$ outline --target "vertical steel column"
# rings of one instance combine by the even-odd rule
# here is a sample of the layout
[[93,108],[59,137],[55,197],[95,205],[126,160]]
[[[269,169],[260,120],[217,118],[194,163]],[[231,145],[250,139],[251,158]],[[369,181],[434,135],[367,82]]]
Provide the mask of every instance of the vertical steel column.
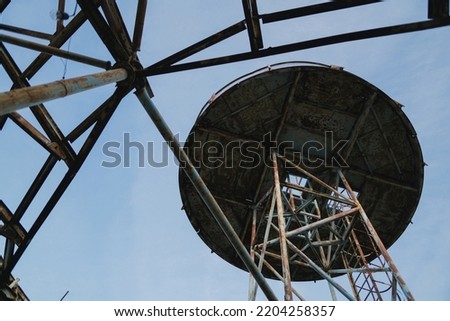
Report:
[[284,207],[282,201],[280,184],[278,168],[277,153],[274,151],[272,154],[273,167],[275,190],[275,194],[277,205],[277,219],[279,232],[280,242],[280,251],[282,266],[283,277],[285,296],[285,301],[292,301],[292,288],[290,271],[288,250],[286,241],[287,239],[286,234],[286,230],[284,218]]
[[230,223],[206,185],[201,177],[193,165],[185,152],[181,147],[179,142],[168,126],[151,99],[147,88],[140,88],[135,93],[139,100],[150,117],[173,152],[183,169],[202,199],[205,203],[228,239],[247,268],[253,275],[256,281],[269,300],[277,300],[277,299],[264,277],[255,264]]
[[48,54],[52,56],[55,56],[68,59],[89,65],[101,68],[107,70],[111,69],[111,62],[98,59],[90,57],[85,55],[79,54],[65,50],[60,49],[55,47],[34,42],[2,34],[0,34],[0,41],[4,43],[8,43],[17,46],[40,52],[42,54]]

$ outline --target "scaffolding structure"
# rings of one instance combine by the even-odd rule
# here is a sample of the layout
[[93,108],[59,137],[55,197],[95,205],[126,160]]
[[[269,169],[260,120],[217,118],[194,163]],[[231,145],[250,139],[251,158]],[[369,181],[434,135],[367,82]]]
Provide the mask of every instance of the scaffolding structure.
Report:
[[[332,186],[275,152],[272,156],[274,185],[257,204],[265,203],[263,224],[257,226],[265,230],[263,240],[255,240],[257,210],[254,211],[252,230],[251,251],[261,271],[264,265],[284,284],[284,300],[294,300],[294,295],[300,300],[304,300],[304,296],[296,290],[291,280],[291,270],[301,268],[314,271],[317,279],[324,278],[329,284],[332,299],[337,300],[336,291],[349,300],[377,301],[388,300],[415,300],[359,201],[356,193],[352,190],[341,169],[336,170],[336,184]],[[287,181],[280,181],[278,162],[292,166],[299,174],[287,176]],[[332,277],[347,275],[351,291],[349,292]],[[251,278],[249,300],[255,300],[257,285]],[[278,273],[266,256],[279,261],[274,263],[282,266],[282,274]],[[322,214],[320,204],[325,204],[327,212]],[[334,269],[337,261],[345,268]]]

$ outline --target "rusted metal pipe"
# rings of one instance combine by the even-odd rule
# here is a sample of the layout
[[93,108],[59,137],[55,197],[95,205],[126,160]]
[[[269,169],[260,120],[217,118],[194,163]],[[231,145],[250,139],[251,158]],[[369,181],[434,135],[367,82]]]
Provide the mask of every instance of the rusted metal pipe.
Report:
[[[255,257],[255,253],[254,246],[256,234],[257,213],[257,211],[255,207],[252,212],[252,223],[251,227],[250,248],[250,256],[254,262]],[[257,288],[252,274],[250,274],[249,287],[249,301],[254,301],[256,297],[256,292]]]
[[375,268],[365,267],[363,268],[352,268],[338,269],[334,269],[328,270],[328,273],[331,274],[336,274],[355,273],[361,273],[370,272],[374,273],[381,272],[389,272],[391,271],[390,268],[383,268],[385,267]]
[[[62,14],[63,13],[65,12],[65,0],[59,0],[58,7],[58,13]],[[57,30],[55,31],[60,32],[64,27],[64,20],[62,19],[57,19]]]
[[[143,69],[140,74],[144,76],[151,76],[180,71],[214,66],[264,57],[325,46],[342,43],[385,36],[394,35],[437,28],[450,25],[450,17],[444,17],[444,18],[415,22],[378,28],[369,29],[319,38],[277,46],[269,47],[256,51],[252,51],[240,53],[183,63],[173,64],[192,55],[191,54],[180,57],[175,54],[174,62],[165,63],[161,61]],[[211,46],[210,42],[206,39],[201,41],[205,48]],[[194,54],[204,49],[200,48],[194,52]],[[217,34],[209,37],[214,38]],[[180,52],[185,52],[185,49]]]
[[135,93],[146,111],[171,149],[183,170],[189,178],[193,185],[226,236],[238,255],[240,257],[250,273],[252,273],[256,281],[269,300],[278,300],[262,274],[253,261],[248,251],[242,243],[234,229],[203,180],[191,162],[188,156],[181,146],[178,140],[172,132],[154,104],[146,87],[137,90]]
[[87,56],[63,50],[54,47],[50,45],[45,45],[38,43],[2,34],[0,34],[0,41],[21,47],[47,54],[59,57],[64,58],[107,70],[111,68],[111,62],[101,60]]
[[281,191],[278,168],[278,163],[276,151],[272,153],[273,169],[275,190],[275,194],[277,206],[277,219],[279,231],[280,245],[280,250],[282,266],[283,277],[285,296],[285,301],[292,301],[292,289],[290,269],[289,262],[289,255],[287,247],[287,243],[286,230],[284,218],[284,207],[282,202]]
[[12,90],[4,93],[0,93],[0,116],[22,108],[33,106],[48,101],[67,96],[87,90],[122,81],[128,78],[128,73],[126,69],[120,68],[107,71],[59,81],[52,82],[46,84],[29,87]]

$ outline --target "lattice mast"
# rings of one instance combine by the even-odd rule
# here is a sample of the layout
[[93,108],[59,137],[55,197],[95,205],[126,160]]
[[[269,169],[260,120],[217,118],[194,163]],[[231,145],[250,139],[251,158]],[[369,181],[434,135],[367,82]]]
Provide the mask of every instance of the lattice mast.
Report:
[[[264,265],[284,284],[285,300],[292,300],[294,295],[301,300],[305,300],[291,280],[290,269],[305,269],[317,279],[322,278],[328,282],[332,298],[337,300],[336,291],[349,300],[413,300],[414,298],[358,200],[357,195],[351,188],[341,169],[335,169],[335,184],[332,186],[273,151],[273,185],[259,202],[253,214],[251,250],[260,270]],[[257,285],[251,278],[249,300],[256,300]],[[266,257],[280,261],[283,273],[279,274]],[[347,286],[341,284],[334,277],[345,274],[349,280]],[[263,239],[255,240],[256,229],[264,229]],[[279,163],[283,164],[282,168],[291,168],[293,172],[287,175],[279,170]],[[265,218],[256,227],[256,219],[259,215]],[[337,265],[344,268],[332,268]]]
[[[436,28],[450,25],[448,0],[428,0],[428,19],[373,29],[362,30],[315,39],[300,39],[295,42],[279,45],[265,43],[262,24],[288,23],[291,19],[343,10],[348,10],[367,5],[381,5],[379,1],[370,0],[342,1],[329,1],[309,6],[271,12],[260,12],[256,0],[242,0],[242,11],[236,23],[218,32],[214,29],[210,36],[147,66],[141,66],[138,53],[141,47],[147,10],[147,0],[136,0],[134,21],[126,24],[115,0],[77,0],[75,10],[67,13],[66,0],[58,0],[54,15],[56,21],[53,31],[35,30],[27,25],[0,24],[0,62],[11,82],[11,91],[0,94],[0,131],[8,121],[15,124],[48,152],[48,156],[16,208],[10,208],[7,198],[0,202],[0,234],[4,239],[4,251],[0,261],[0,297],[7,299],[27,299],[12,275],[13,270],[40,229],[80,169],[124,97],[134,91],[178,159],[188,165],[184,171],[202,202],[208,204],[209,212],[222,227],[218,230],[232,245],[232,256],[237,257],[240,263],[235,264],[252,272],[254,279],[269,299],[277,299],[255,263],[259,263],[258,255],[267,258],[270,252],[264,252],[256,245],[262,242],[256,234],[251,247],[236,228],[233,220],[224,213],[215,197],[204,183],[208,181],[197,170],[178,143],[151,100],[153,94],[147,79],[152,76],[213,66],[350,41]],[[389,262],[368,223],[363,220],[363,211],[358,210],[340,219],[328,223],[303,235],[302,241],[309,243],[293,245],[329,275],[354,272],[350,279],[354,298],[364,298],[363,289],[374,289],[383,294],[383,287],[371,276],[380,269],[394,275],[385,283],[404,288],[393,264],[381,264],[377,267],[364,268],[370,265],[365,257],[372,254]],[[321,208],[317,198],[317,205],[310,204],[306,206],[313,216],[293,214],[308,192],[289,187],[288,183],[307,188],[301,183],[287,182],[282,168],[279,175],[280,190],[276,198],[270,192],[265,201],[275,199],[273,215],[277,221],[268,224],[268,241],[272,240],[274,231],[302,223],[304,228],[331,217],[343,215],[336,203],[335,210]],[[116,83],[117,87],[108,98],[92,106],[92,111],[86,118],[79,120],[67,134],[63,133],[45,105],[48,100],[60,98],[109,83]],[[33,85],[33,79],[55,56],[93,70],[91,74],[57,81],[49,86],[39,87]],[[90,26],[95,40],[104,45],[106,55],[95,52],[83,54],[61,48],[86,24]],[[195,55],[241,33],[246,32],[249,40],[237,54],[227,52],[196,61]],[[284,271],[278,271],[286,285],[286,298],[291,298],[289,276],[294,280],[298,258],[302,255],[292,253],[292,237],[287,229],[282,258],[286,267]],[[48,197],[40,198],[43,187],[59,161],[66,166],[64,175]],[[11,46],[36,54],[32,62],[22,68],[12,53]],[[337,196],[336,202],[358,207],[356,199],[347,192],[339,190],[350,201],[345,204],[343,197]],[[15,2],[10,0],[0,0],[0,13],[6,16]],[[37,198],[45,205],[35,213],[30,213],[30,206]],[[335,262],[346,263],[344,270],[329,269],[329,264]],[[344,233],[348,227],[354,225],[367,232]],[[25,216],[30,217],[34,218],[29,229],[22,225]],[[48,12],[43,13],[36,10],[35,19],[48,18]],[[30,108],[29,120],[21,114],[20,108]],[[326,182],[336,190],[348,188]],[[261,215],[261,208],[254,208],[255,216]],[[342,177],[354,174],[342,169]],[[343,252],[337,248],[353,253],[352,259]],[[355,274],[363,269],[365,273],[359,277]],[[282,164],[286,163],[277,155],[276,159]],[[278,184],[274,178],[270,182],[271,186]],[[305,181],[309,178],[294,173]],[[132,25],[134,30],[127,30],[127,25]],[[294,255],[295,264],[288,260]],[[249,234],[245,231],[244,235],[248,240]],[[334,194],[328,191],[327,198]],[[310,234],[315,236],[307,241]],[[263,248],[271,248],[267,243]]]

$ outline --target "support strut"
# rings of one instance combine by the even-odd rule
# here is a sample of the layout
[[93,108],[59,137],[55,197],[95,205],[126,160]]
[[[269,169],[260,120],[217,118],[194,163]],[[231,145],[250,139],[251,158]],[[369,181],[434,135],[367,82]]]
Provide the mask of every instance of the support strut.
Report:
[[188,177],[218,223],[224,233],[249,271],[254,277],[256,281],[269,300],[276,301],[277,299],[261,272],[258,269],[247,250],[242,243],[232,226],[201,177],[193,165],[185,152],[181,147],[179,142],[170,129],[154,104],[146,88],[142,88],[136,91],[137,96],[146,111],[166,141]]

